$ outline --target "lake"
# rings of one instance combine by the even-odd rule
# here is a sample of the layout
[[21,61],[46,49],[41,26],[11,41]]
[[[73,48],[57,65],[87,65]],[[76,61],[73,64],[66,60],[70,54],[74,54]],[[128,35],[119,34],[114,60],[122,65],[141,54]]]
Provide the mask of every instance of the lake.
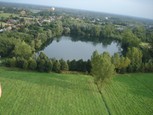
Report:
[[112,42],[111,44],[106,46],[101,43],[97,43],[89,41],[79,41],[81,40],[76,41],[76,40],[74,41],[72,37],[64,36],[60,36],[62,37],[53,40],[49,45],[44,48],[43,52],[50,58],[62,59],[67,60],[73,60],[73,59],[77,60],[81,59],[86,60],[90,59],[93,52],[96,50],[100,53],[103,53],[105,51],[109,52],[112,55],[117,52],[121,52],[121,47],[116,42]]

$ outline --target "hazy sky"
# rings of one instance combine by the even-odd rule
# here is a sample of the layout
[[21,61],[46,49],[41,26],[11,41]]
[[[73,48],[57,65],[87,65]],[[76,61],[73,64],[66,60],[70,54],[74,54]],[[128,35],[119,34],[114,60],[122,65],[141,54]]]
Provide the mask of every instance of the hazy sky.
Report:
[[11,2],[25,3],[36,4],[44,5],[55,6],[65,7],[69,8],[84,9],[94,11],[106,12],[110,13],[121,14],[133,16],[148,18],[153,19],[153,0],[0,0],[0,1]]

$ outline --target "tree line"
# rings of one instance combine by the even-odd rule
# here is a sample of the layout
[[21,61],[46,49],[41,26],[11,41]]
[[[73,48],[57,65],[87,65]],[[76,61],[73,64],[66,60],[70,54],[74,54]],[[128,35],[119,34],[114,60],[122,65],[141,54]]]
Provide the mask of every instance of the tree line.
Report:
[[43,52],[40,52],[38,56],[36,55],[35,55],[31,57],[25,57],[27,58],[20,56],[15,57],[11,58],[4,59],[6,60],[2,62],[4,63],[3,64],[8,67],[15,67],[20,68],[26,70],[32,70],[42,72],[52,72],[52,71],[57,73],[61,73],[63,71],[76,71],[90,73],[91,69],[91,64],[90,60],[86,61],[84,61],[81,59],[77,61],[76,60],[68,61],[70,60],[66,61],[62,59],[58,60],[54,59],[56,58],[51,59],[46,56]]
[[[65,16],[65,17],[60,20],[56,20],[49,23],[42,23],[41,26],[38,22],[34,23],[28,24],[25,19],[20,19],[21,26],[18,28],[13,28],[13,30],[9,32],[5,32],[1,33],[0,40],[0,56],[3,58],[10,58],[8,62],[6,60],[6,65],[10,66],[15,65],[16,67],[32,69],[29,64],[34,60],[37,65],[34,70],[43,71],[47,71],[47,69],[39,66],[49,62],[48,68],[53,67],[48,70],[52,71],[56,70],[53,65],[63,65],[59,64],[59,60],[53,59],[55,60],[51,60],[44,56],[40,57],[45,57],[43,61],[34,54],[41,49],[47,44],[51,42],[55,37],[63,35],[78,36],[82,36],[79,38],[83,40],[85,39],[89,41],[100,42],[104,40],[108,41],[112,41],[114,40],[119,41],[123,50],[122,54],[115,54],[112,58],[112,63],[114,64],[116,72],[120,73],[131,72],[152,72],[153,60],[153,31],[145,29],[142,25],[131,29],[127,27],[122,31],[116,30],[114,24],[108,24],[102,25],[90,23],[83,20]],[[91,65],[90,61],[76,60],[66,62],[70,71],[81,71],[86,72],[86,71],[90,73],[91,69]],[[148,43],[147,48],[139,44],[144,42]],[[9,62],[13,62],[16,64],[9,64]],[[19,66],[20,62],[22,64]],[[130,65],[127,64],[130,62]],[[123,64],[129,65],[127,66]]]
[[[49,72],[53,71],[59,73],[62,71],[74,71],[85,72],[89,74],[90,74],[93,67],[93,62],[98,64],[100,65],[102,70],[106,70],[104,69],[107,68],[107,66],[103,65],[104,64],[99,61],[101,60],[99,55],[97,51],[93,52],[93,55],[91,56],[91,60],[83,61],[82,59],[78,60],[68,60],[66,61],[62,59],[61,60],[51,59],[46,56],[43,52],[40,52],[39,55],[34,55],[30,56],[30,53],[28,56],[28,53],[22,54],[26,49],[22,49],[20,50],[22,51],[17,51],[20,53],[16,53],[16,56],[11,58],[7,58],[5,62],[4,60],[4,65],[8,66],[9,67],[16,67],[28,70],[34,70],[42,72]],[[105,52],[101,55],[104,55],[103,58],[109,59],[109,61],[108,62],[112,64],[114,67],[114,71],[117,73],[122,73],[141,72],[153,72],[153,61],[151,60],[148,61],[150,62],[143,62],[143,54],[141,50],[135,47],[130,47],[132,48],[128,48],[128,50],[126,54],[126,56],[124,56],[118,53],[116,53],[112,56],[107,52]],[[14,49],[16,50],[20,49],[19,47],[17,46],[18,48]],[[22,47],[24,44],[25,43],[21,43]],[[94,57],[97,56],[95,59],[92,57]],[[102,62],[107,62],[106,60]],[[95,62],[92,60],[94,59],[95,61]]]

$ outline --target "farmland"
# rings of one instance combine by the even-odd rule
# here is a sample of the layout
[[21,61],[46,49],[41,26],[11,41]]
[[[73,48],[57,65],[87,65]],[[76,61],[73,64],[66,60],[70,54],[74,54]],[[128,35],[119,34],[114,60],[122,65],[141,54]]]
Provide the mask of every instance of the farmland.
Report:
[[47,114],[59,115],[108,115],[108,110],[111,115],[151,115],[153,112],[153,74],[133,74],[117,75],[112,81],[112,82],[107,85],[102,89],[103,99],[98,91],[96,86],[93,82],[93,78],[91,76],[76,74],[66,74],[44,73],[30,72],[22,71],[18,71],[12,70],[5,68],[0,68],[0,81],[2,84],[3,90],[3,94],[0,100],[0,114],[5,115],[13,114],[18,115],[18,114],[27,115],[49,115]]

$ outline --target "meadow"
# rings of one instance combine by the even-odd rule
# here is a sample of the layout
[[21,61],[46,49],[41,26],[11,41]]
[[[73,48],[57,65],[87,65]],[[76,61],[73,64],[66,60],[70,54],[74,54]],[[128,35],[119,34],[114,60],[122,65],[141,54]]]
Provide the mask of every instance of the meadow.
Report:
[[111,82],[104,86],[105,87],[101,90],[102,96],[99,92],[96,85],[95,85],[91,76],[78,74],[65,74],[47,73],[29,72],[23,71],[11,70],[7,68],[0,68],[0,81],[2,85],[3,91],[2,97],[0,99],[0,115],[110,115],[153,115],[153,74],[142,74],[136,73],[138,74],[132,74],[116,75]]
[[0,99],[0,115],[92,115],[96,114],[99,115],[103,115],[101,114],[107,115],[107,111],[95,84],[93,82],[91,77],[90,76],[75,74],[76,75],[71,74],[39,73],[30,72],[26,72],[12,71],[4,69],[0,69],[0,81],[2,85],[3,91],[2,97]]
[[6,13],[0,13],[0,17],[7,18],[11,17],[10,16],[16,17],[20,16],[18,14]]
[[108,107],[109,110],[112,115],[153,115],[153,74],[151,73],[136,73],[134,74],[129,74],[117,75],[109,85],[105,86],[105,87],[102,91],[102,93],[107,103]]

